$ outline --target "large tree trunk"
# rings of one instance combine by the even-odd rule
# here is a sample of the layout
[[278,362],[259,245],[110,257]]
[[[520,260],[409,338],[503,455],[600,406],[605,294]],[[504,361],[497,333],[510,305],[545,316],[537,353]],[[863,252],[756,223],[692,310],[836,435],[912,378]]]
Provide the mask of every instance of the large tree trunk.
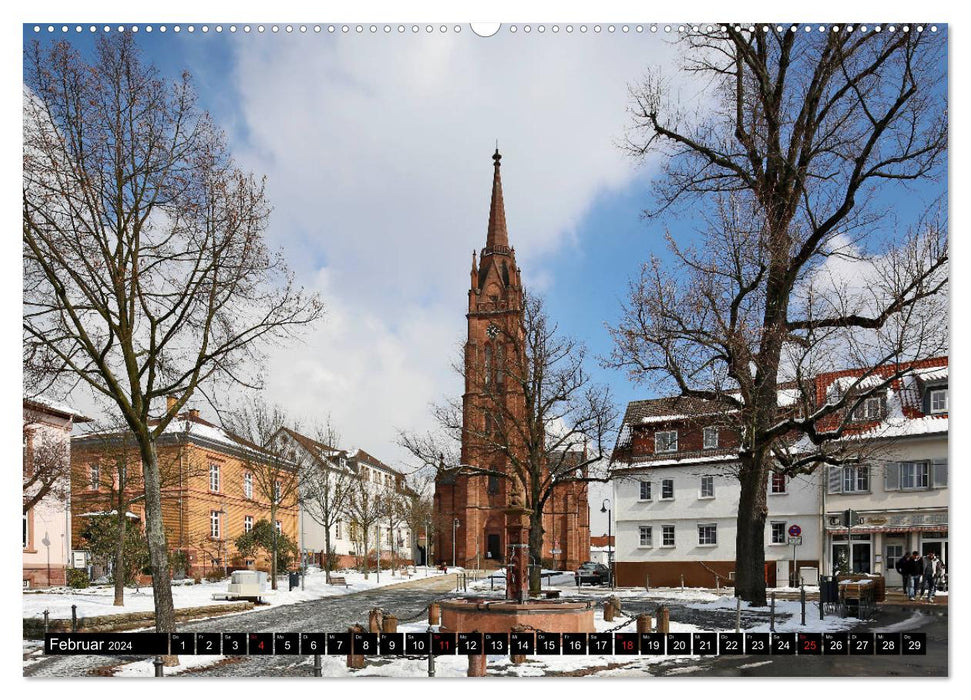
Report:
[[145,498],[146,534],[150,558],[156,618],[156,632],[167,633],[176,631],[174,607],[168,563],[166,538],[162,518],[160,475],[155,444],[147,435],[139,435],[139,445],[142,462]]
[[538,509],[530,514],[530,527],[528,540],[529,544],[530,565],[529,574],[529,592],[531,596],[539,596],[541,589],[542,551],[543,542],[542,511]]
[[746,457],[742,459],[739,479],[741,488],[737,519],[735,589],[737,596],[755,606],[764,606],[766,602],[765,558],[764,545],[764,527],[767,514],[766,494],[767,484],[767,472],[759,459]]
[[325,547],[324,567],[325,571],[325,581],[330,584],[331,576],[331,552],[330,531],[330,527],[324,527]]

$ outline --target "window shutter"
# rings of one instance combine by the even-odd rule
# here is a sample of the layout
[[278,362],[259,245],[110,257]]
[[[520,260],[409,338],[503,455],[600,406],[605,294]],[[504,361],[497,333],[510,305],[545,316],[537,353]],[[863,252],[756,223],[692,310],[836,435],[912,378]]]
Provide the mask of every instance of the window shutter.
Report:
[[933,488],[945,488],[947,485],[947,458],[942,459],[936,459],[932,461],[932,480],[931,484]]
[[887,463],[885,466],[885,480],[884,489],[887,491],[896,490],[900,490],[900,467],[899,463]]
[[832,466],[828,466],[828,493],[842,493],[842,470],[840,467]]

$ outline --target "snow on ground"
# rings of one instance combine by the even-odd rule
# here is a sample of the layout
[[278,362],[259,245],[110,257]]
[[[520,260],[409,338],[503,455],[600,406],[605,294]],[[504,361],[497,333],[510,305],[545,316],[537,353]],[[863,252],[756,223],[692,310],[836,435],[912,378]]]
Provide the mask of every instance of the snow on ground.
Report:
[[[830,612],[820,621],[818,604],[813,601],[806,601],[806,625],[801,625],[801,603],[797,600],[777,600],[775,606],[776,619],[774,628],[775,632],[828,632],[845,631],[858,625],[860,621],[856,618],[842,618]],[[722,596],[713,601],[688,603],[687,607],[698,610],[735,610],[737,602],[733,596]],[[770,606],[753,606],[744,600],[741,604],[741,610],[760,613],[766,616],[766,623],[744,628],[744,632],[769,632],[771,627],[768,617],[771,611]]]
[[[71,617],[71,604],[77,605],[77,615],[82,617],[152,611],[154,607],[152,587],[125,588],[125,606],[113,606],[114,591],[112,586],[93,586],[85,589],[54,588],[42,593],[23,594],[23,617],[43,617],[43,611],[48,609],[51,619],[67,619]],[[395,577],[385,570],[380,575],[380,583],[374,571],[365,579],[362,573],[355,571],[334,571],[334,575],[345,577],[349,587],[328,584],[322,570],[310,567],[306,575],[303,591],[299,588],[289,591],[286,577],[281,578],[277,592],[269,591],[264,600],[270,607],[356,592],[421,578],[441,575],[435,568],[429,568],[427,574],[424,567],[409,569],[410,577],[399,572]],[[218,582],[172,586],[174,604],[177,609],[230,603],[237,601],[213,600],[213,593],[226,593],[229,579]],[[257,609],[266,609],[261,604]]]

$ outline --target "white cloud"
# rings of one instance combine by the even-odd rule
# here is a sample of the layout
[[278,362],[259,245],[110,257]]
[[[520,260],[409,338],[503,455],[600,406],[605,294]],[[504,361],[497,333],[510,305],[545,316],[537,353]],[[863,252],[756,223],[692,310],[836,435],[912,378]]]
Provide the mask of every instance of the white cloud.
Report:
[[616,146],[626,122],[627,88],[650,66],[674,61],[674,49],[658,38],[641,36],[499,36],[483,40],[467,32],[457,35],[247,37],[237,45],[235,77],[248,144],[233,144],[234,152],[247,167],[268,175],[268,191],[274,207],[270,236],[282,247],[301,278],[321,291],[329,310],[323,324],[306,342],[274,353],[267,367],[268,395],[308,421],[330,414],[346,440],[393,462],[404,455],[394,446],[395,428],[430,428],[428,402],[461,391],[461,379],[449,369],[463,335],[471,251],[484,245],[492,177],[491,154],[497,138],[503,155],[503,188],[509,232],[527,283],[548,288],[556,272],[543,268],[543,258],[576,235],[575,229],[597,195],[630,182],[635,166]]

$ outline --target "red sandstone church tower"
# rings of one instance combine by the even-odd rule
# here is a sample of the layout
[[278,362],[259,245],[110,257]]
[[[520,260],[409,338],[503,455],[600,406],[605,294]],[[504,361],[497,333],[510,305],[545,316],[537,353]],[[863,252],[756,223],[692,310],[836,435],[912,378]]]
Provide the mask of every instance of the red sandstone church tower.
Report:
[[[523,288],[514,248],[509,246],[500,175],[501,156],[497,150],[493,156],[494,175],[486,243],[477,260],[473,252],[467,319],[468,327],[465,348],[465,387],[463,398],[462,464],[507,473],[509,459],[488,440],[498,421],[525,416],[526,406],[522,391],[503,373],[507,363],[516,363],[514,340],[523,336]],[[434,502],[437,529],[435,557],[452,565],[453,541],[457,566],[491,568],[504,565],[510,553],[506,540],[506,509],[513,484],[511,479],[485,474],[462,474],[457,471],[440,473],[436,480]],[[544,539],[542,565],[571,570],[589,558],[590,532],[586,482],[570,482],[558,485],[543,511]],[[502,410],[496,410],[497,401],[502,401]]]

